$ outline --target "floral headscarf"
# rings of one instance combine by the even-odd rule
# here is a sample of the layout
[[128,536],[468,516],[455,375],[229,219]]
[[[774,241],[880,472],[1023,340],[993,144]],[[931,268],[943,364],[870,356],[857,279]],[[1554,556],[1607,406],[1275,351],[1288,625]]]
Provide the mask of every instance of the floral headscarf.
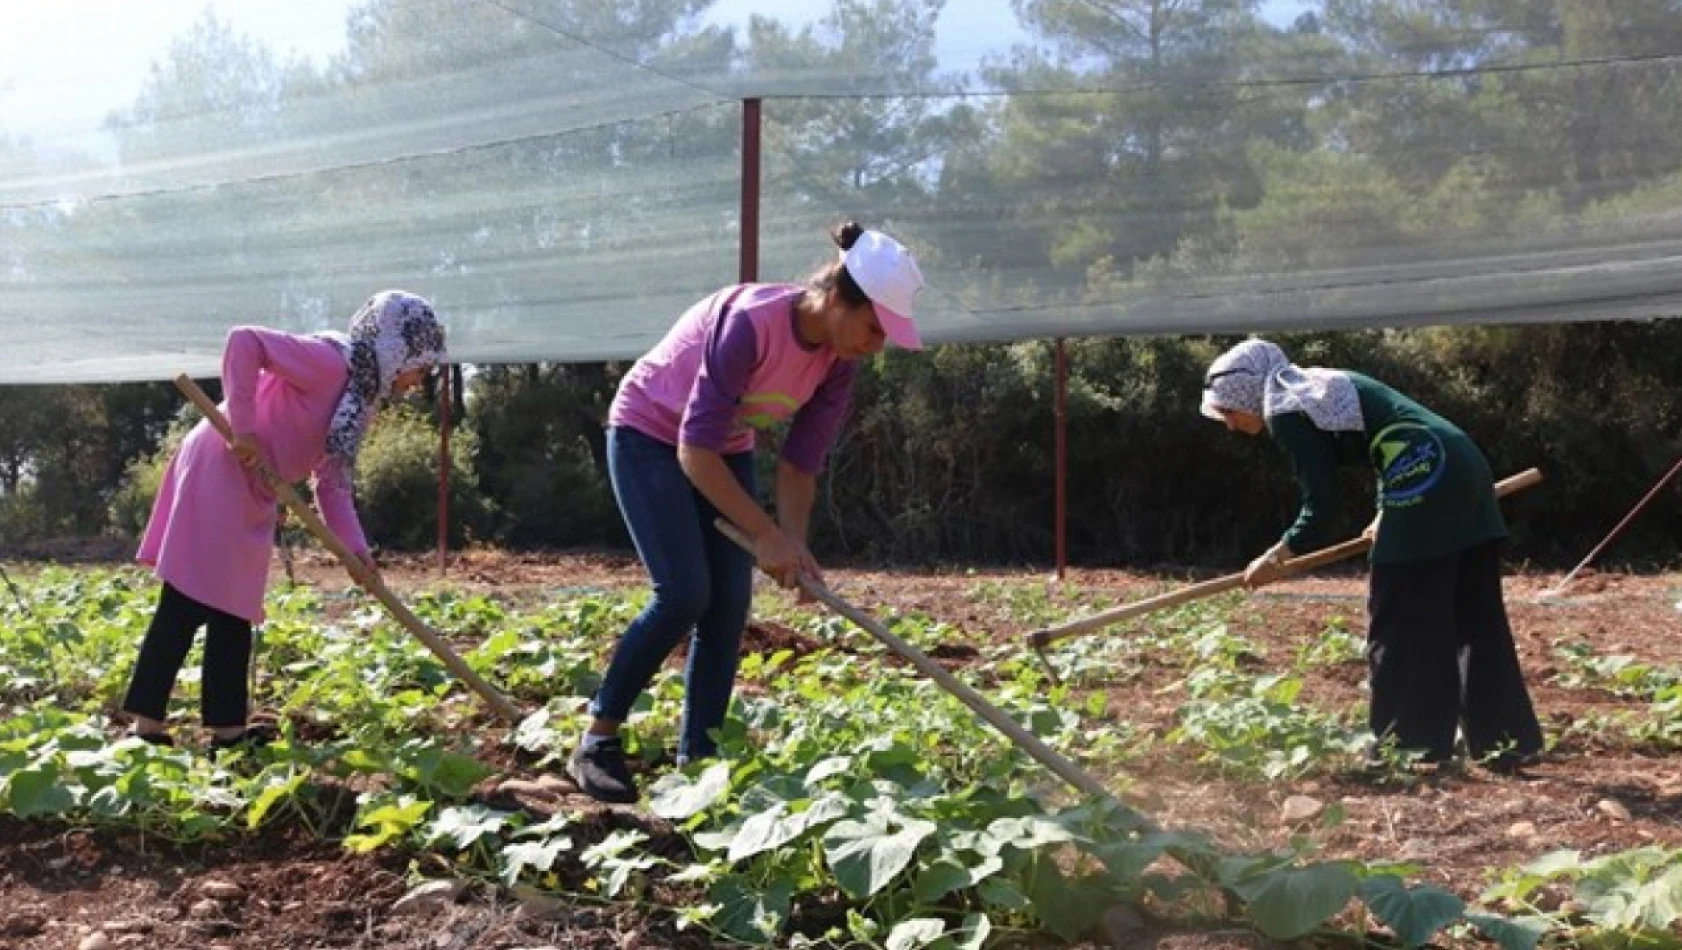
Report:
[[1338,370],[1296,367],[1276,344],[1260,339],[1250,339],[1228,350],[1212,363],[1206,375],[1200,411],[1206,417],[1219,420],[1223,409],[1246,412],[1267,418],[1293,411],[1305,412],[1316,427],[1326,431],[1362,431],[1364,426],[1358,395],[1347,374]]
[[429,369],[447,358],[443,330],[428,300],[400,290],[387,290],[374,295],[353,315],[348,334],[333,333],[321,334],[339,345],[349,364],[349,381],[333,415],[327,435],[327,452],[347,463],[354,461],[378,406],[391,395],[395,379],[405,371],[420,368]]

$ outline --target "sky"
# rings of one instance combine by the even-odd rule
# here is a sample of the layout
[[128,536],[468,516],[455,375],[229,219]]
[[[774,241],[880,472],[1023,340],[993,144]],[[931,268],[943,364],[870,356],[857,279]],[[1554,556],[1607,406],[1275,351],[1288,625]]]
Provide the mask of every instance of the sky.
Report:
[[[166,52],[172,38],[190,28],[208,6],[236,29],[264,43],[284,59],[288,54],[323,61],[343,47],[345,16],[360,0],[0,0],[0,132],[53,142],[58,148],[100,153],[100,125],[108,114],[132,102],[152,62]],[[1025,37],[1015,22],[1008,0],[949,0],[941,17],[937,51],[946,69],[971,70],[984,54],[1002,52]],[[833,0],[717,0],[706,16],[713,23],[744,25],[752,13],[775,10],[779,18],[794,26],[813,22],[829,10]],[[1309,4],[1303,0],[1265,0],[1262,14],[1275,23],[1287,24]]]
[[96,128],[107,114],[132,102],[153,62],[166,52],[172,39],[189,29],[208,7],[240,31],[264,42],[277,53],[323,58],[344,47],[345,12],[356,4],[347,0],[0,0],[0,130],[39,136]]

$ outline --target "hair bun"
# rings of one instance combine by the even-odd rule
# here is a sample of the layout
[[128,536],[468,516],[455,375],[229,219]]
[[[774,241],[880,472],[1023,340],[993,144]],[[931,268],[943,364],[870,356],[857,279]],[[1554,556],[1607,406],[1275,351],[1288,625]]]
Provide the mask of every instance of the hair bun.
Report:
[[854,221],[848,220],[837,226],[831,234],[835,242],[843,251],[850,250],[866,229]]

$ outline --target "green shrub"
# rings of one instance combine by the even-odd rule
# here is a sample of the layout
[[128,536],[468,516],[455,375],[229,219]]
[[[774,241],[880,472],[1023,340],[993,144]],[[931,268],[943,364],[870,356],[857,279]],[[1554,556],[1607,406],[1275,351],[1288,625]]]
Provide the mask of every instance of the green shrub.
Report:
[[[418,550],[436,545],[438,531],[439,433],[424,415],[404,405],[382,412],[365,439],[357,464],[357,508],[370,543],[389,549]],[[477,441],[471,432],[458,429],[451,432],[449,488],[449,540],[456,547],[483,536],[489,521],[489,512],[480,491],[473,462]]]
[[114,494],[109,506],[109,526],[115,532],[126,537],[138,537],[144,533],[156,496],[173,449],[135,458],[128,466],[121,484]]
[[123,478],[112,495],[108,508],[108,529],[121,536],[137,538],[143,534],[148,523],[156,496],[169,463],[183,440],[199,418],[196,412],[183,412],[177,416],[154,451],[136,456],[125,467]]

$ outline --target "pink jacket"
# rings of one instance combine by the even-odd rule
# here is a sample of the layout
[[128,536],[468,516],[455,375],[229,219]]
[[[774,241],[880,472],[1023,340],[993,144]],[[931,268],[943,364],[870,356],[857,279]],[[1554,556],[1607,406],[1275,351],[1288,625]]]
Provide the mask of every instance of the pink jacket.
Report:
[[[221,436],[203,420],[188,435],[165,472],[137,558],[155,569],[157,576],[191,599],[260,624],[276,525],[276,500],[258,473],[244,468]],[[314,473],[316,503],[329,528],[355,552],[369,550],[355,511],[349,467],[325,454],[327,428],[348,379],[348,365],[339,348],[331,341],[256,327],[236,327],[228,333],[221,374],[226,398],[222,408],[236,432],[255,436],[272,470],[289,483]]]

